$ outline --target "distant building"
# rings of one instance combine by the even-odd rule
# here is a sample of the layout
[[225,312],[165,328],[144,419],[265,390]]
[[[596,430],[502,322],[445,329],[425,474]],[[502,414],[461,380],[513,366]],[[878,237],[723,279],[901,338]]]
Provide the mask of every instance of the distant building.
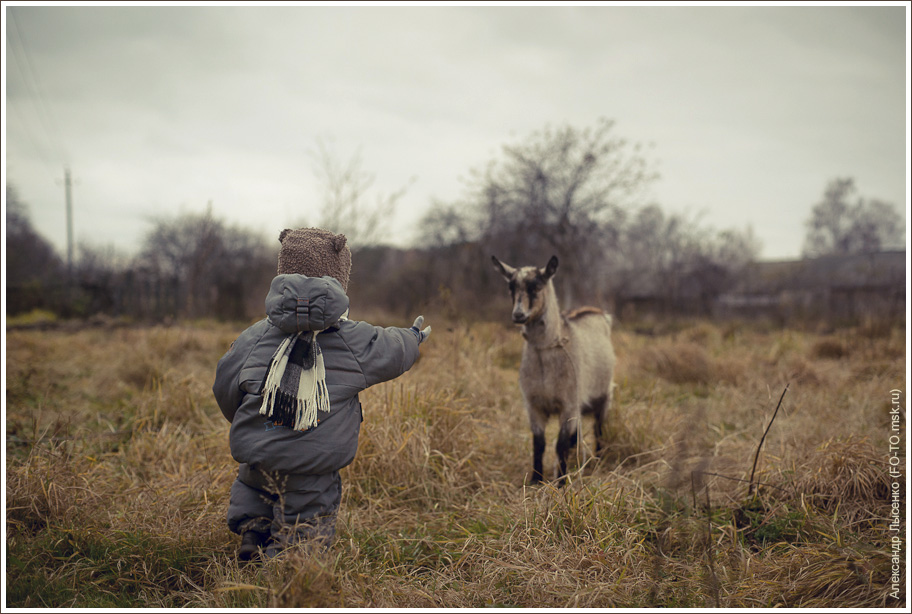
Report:
[[905,297],[908,276],[905,251],[890,251],[854,255],[832,256],[794,261],[753,262],[730,290],[718,296],[714,310],[717,316],[748,317],[765,316],[784,321],[795,319],[821,319],[845,321],[904,317],[906,309]]

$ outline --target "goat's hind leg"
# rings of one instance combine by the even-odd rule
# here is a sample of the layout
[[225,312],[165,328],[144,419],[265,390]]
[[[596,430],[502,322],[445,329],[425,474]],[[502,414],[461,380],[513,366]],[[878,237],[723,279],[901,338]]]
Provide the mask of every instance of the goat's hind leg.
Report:
[[571,418],[562,421],[556,445],[556,451],[559,465],[558,470],[558,482],[559,486],[563,486],[565,482],[567,471],[567,457],[570,451],[576,446],[578,438],[578,419]]
[[587,404],[587,410],[591,412],[594,416],[595,456],[600,458],[602,450],[606,447],[607,434],[606,430],[611,400],[610,394],[598,397]]
[[543,480],[543,456],[545,449],[545,436],[544,432],[537,432],[533,431],[533,470],[531,478],[531,484],[540,484]]

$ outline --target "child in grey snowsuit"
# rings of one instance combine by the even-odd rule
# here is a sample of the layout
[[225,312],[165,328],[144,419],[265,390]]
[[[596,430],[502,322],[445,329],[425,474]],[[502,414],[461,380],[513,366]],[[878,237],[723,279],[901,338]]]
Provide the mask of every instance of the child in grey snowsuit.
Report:
[[312,540],[325,547],[332,543],[341,495],[340,470],[352,462],[356,453],[362,413],[358,393],[375,384],[394,379],[408,370],[418,358],[418,347],[430,333],[430,326],[422,330],[423,318],[419,316],[411,328],[383,328],[347,319],[349,300],[346,294],[351,266],[351,253],[343,236],[319,229],[283,230],[276,277],[272,281],[266,300],[266,318],[244,331],[218,363],[213,391],[221,410],[231,424],[229,440],[232,456],[240,465],[237,479],[232,485],[227,520],[230,529],[242,536],[239,558],[249,560],[263,547],[268,559],[293,543]]

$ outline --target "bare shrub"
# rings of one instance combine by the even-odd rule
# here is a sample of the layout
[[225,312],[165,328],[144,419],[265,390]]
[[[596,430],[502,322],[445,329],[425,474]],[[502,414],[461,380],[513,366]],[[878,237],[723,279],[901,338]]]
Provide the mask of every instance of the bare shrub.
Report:
[[811,350],[811,354],[813,358],[834,359],[842,359],[847,357],[850,352],[846,343],[841,339],[834,337],[828,337],[815,342]]
[[868,438],[848,437],[844,439],[831,439],[824,442],[795,462],[787,476],[782,474],[777,481],[783,489],[780,493],[790,493],[795,497],[801,497],[829,512],[837,512],[849,522],[860,521],[876,522],[888,517],[891,481],[886,469],[883,454],[879,454]]
[[699,345],[693,342],[679,341],[658,343],[642,351],[639,356],[639,364],[642,369],[652,372],[670,382],[680,384],[708,384],[717,380],[717,371],[714,362],[705,350]]
[[819,386],[827,382],[826,377],[818,367],[815,362],[802,356],[796,356],[784,362],[784,379],[807,386]]

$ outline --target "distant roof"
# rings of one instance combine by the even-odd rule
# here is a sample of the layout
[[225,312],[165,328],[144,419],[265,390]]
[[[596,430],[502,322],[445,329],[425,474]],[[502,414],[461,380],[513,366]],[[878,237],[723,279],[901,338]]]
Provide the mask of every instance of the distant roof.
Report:
[[838,255],[793,261],[763,261],[750,264],[734,291],[742,293],[771,293],[786,290],[824,288],[838,289],[904,287],[907,279],[906,252],[902,250],[849,255]]

